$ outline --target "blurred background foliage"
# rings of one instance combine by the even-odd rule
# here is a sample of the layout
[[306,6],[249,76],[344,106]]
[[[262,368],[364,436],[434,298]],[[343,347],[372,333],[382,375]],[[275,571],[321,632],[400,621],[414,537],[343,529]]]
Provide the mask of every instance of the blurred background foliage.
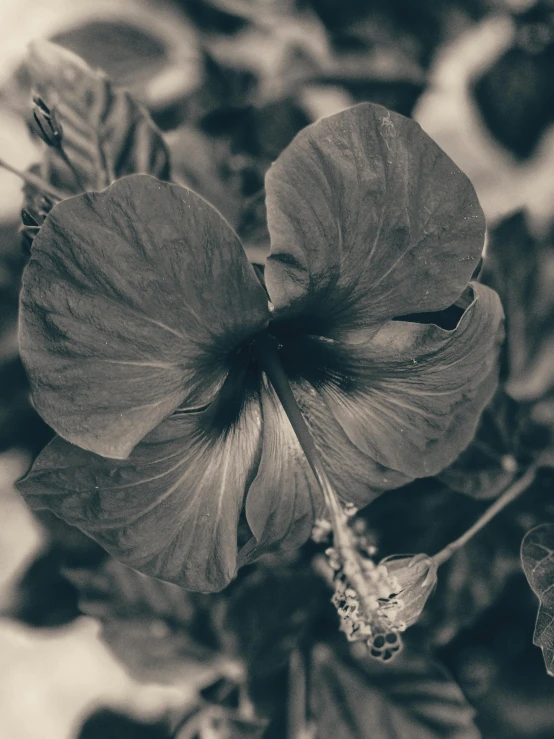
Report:
[[270,557],[243,572],[222,595],[195,595],[140,575],[111,560],[93,541],[49,514],[32,517],[11,486],[52,434],[30,407],[26,381],[16,349],[17,297],[25,258],[18,229],[22,195],[19,181],[0,171],[0,536],[0,734],[8,739],[85,739],[275,737],[420,738],[550,739],[554,734],[554,685],[532,640],[537,603],[520,569],[519,548],[523,534],[534,525],[554,519],[554,85],[554,3],[543,0],[170,0],[57,0],[47,3],[17,0],[3,3],[0,57],[0,157],[22,168],[39,159],[42,145],[32,125],[30,81],[23,62],[27,42],[44,36],[74,51],[145,103],[171,151],[173,177],[212,201],[239,233],[253,261],[261,261],[268,247],[263,188],[265,170],[300,129],[312,121],[361,101],[372,101],[416,119],[472,179],[489,222],[487,257],[480,278],[500,291],[507,315],[508,338],[503,367],[503,384],[484,415],[475,441],[448,471],[384,495],[360,515],[382,556],[400,552],[436,552],[461,533],[511,480],[515,469],[537,464],[542,468],[531,490],[496,519],[441,570],[437,590],[408,636],[406,651],[394,665],[382,667],[345,643],[331,605],[321,545],[310,543],[293,555]]

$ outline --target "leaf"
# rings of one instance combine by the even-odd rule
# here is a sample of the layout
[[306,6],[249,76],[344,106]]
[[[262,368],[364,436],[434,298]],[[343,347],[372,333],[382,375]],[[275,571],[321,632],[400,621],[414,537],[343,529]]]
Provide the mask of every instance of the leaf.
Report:
[[67,441],[108,457],[124,459],[141,439],[176,408],[201,406],[209,402],[222,384],[232,364],[236,348],[266,326],[269,315],[267,297],[245,255],[237,237],[218,212],[192,191],[141,174],[120,179],[103,193],[88,193],[59,203],[50,214],[35,239],[31,258],[23,277],[20,320],[20,352],[29,375],[34,405],[46,422]]
[[145,172],[167,181],[170,176],[169,155],[162,137],[146,110],[133,99],[127,91],[115,89],[103,73],[94,71],[79,57],[66,49],[44,40],[36,40],[30,47],[27,64],[33,87],[49,107],[54,107],[63,129],[63,148],[77,174],[73,173],[55,149],[49,148],[45,153],[42,174],[48,181],[72,194],[87,190],[102,190],[116,179],[128,174]]
[[[511,47],[486,70],[473,85],[473,91],[481,116],[496,141],[506,148],[519,159],[528,159],[536,152],[539,141],[554,121],[554,101],[551,84],[554,44],[546,42],[542,48],[536,46],[538,41],[537,27],[547,29],[550,18],[548,6],[543,7],[539,4],[533,11],[528,24],[521,23],[518,33],[512,32],[517,45]],[[530,49],[525,46],[525,38],[530,38]]]
[[25,624],[37,628],[49,628],[63,626],[75,620],[80,614],[77,604],[77,591],[61,573],[62,553],[58,548],[51,546],[39,553],[22,574],[2,602],[1,615],[20,621]]
[[518,467],[518,459],[522,451],[520,437],[524,420],[521,407],[501,387],[482,414],[475,437],[453,464],[438,475],[439,479],[453,490],[470,496],[477,499],[489,499],[497,497],[513,480]]
[[448,643],[462,631],[471,627],[497,600],[506,587],[510,577],[518,571],[519,567],[517,553],[512,551],[507,544],[513,537],[517,542],[518,532],[516,525],[506,526],[505,521],[503,526],[489,525],[485,534],[477,537],[459,550],[440,571],[440,581],[436,593],[425,612],[421,624],[428,638],[434,645],[443,646]]
[[[438,584],[414,629],[425,643],[442,646],[448,643],[462,631],[471,627],[496,600],[505,589],[510,576],[520,571],[519,552],[520,526],[513,518],[513,510],[509,508],[491,521],[486,528],[453,555],[449,561],[440,567]],[[377,499],[363,514],[372,530],[378,533],[377,545],[380,553],[387,555],[400,550],[415,552],[424,551],[437,553],[467,530],[479,517],[486,507],[484,503],[446,489],[435,479],[420,479],[399,490],[391,491]]]
[[533,643],[541,648],[548,674],[554,677],[554,524],[542,524],[529,531],[523,539],[521,549],[521,558],[524,572],[531,588],[540,601],[533,639]]
[[459,687],[442,667],[423,656],[403,652],[393,664],[382,665],[367,658],[359,660],[357,666],[341,662],[326,646],[320,645],[314,652],[311,699],[313,712],[318,726],[317,739],[414,739],[479,739],[480,734],[473,721],[474,711],[466,701]]
[[302,130],[269,170],[266,179],[268,222],[272,245],[264,276],[278,316],[286,317],[308,312],[317,326],[326,325],[325,335],[335,338],[354,338],[356,331],[373,329],[382,321],[406,315],[446,309],[460,297],[480,259],[484,239],[484,217],[471,183],[442,150],[411,120],[368,102],[324,119]]
[[139,721],[134,717],[109,708],[98,708],[84,720],[76,739],[114,739],[174,739],[165,721],[153,722],[146,722]]
[[186,682],[201,688],[225,674],[239,674],[240,666],[195,636],[198,626],[198,620],[204,617],[192,596],[181,588],[138,573],[110,558],[99,567],[66,569],[65,575],[79,593],[79,607],[84,614],[99,620],[102,628],[101,636],[115,656],[119,659],[134,678],[144,682]]
[[301,639],[309,634],[314,622],[329,599],[329,594],[323,583],[307,568],[303,568],[301,562],[293,562],[291,567],[264,567],[262,563],[239,581],[229,593],[223,629],[232,630],[240,654],[248,666],[249,679],[254,683],[275,674],[287,663],[291,653],[297,646]]
[[552,237],[538,239],[531,232],[524,212],[519,212],[505,220],[492,232],[487,251],[487,280],[499,293],[506,311],[508,340],[509,372],[507,390],[516,400],[533,402],[538,401],[554,389],[554,363],[552,359],[554,344],[554,243]]

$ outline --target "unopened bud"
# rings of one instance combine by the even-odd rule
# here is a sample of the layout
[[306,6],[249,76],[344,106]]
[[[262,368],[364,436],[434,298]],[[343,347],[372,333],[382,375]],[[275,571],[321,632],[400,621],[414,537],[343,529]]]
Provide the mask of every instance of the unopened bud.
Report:
[[39,228],[39,224],[29,211],[24,208],[21,212],[21,218],[22,222],[25,227],[35,228]]
[[428,598],[436,586],[437,578],[437,567],[432,559],[428,555],[420,554],[416,555],[393,555],[382,560],[381,564],[385,565],[389,574],[395,578],[399,586],[398,592],[394,594],[395,604],[399,605],[397,618],[401,620],[405,629],[415,623],[422,612]]
[[34,104],[33,115],[38,128],[38,132],[41,139],[49,146],[56,148],[60,148],[63,137],[63,130],[61,125],[58,120],[54,108],[50,109],[40,97],[36,96],[33,99]]

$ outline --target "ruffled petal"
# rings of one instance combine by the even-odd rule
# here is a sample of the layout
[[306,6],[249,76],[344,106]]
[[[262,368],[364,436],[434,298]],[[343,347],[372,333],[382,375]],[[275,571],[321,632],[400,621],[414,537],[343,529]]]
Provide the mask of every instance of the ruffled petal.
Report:
[[237,527],[245,493],[255,473],[259,457],[260,429],[260,407],[257,397],[248,401],[236,423],[225,433],[216,436],[207,432],[214,418],[211,410],[199,413],[177,413],[165,421],[136,447],[128,459],[123,461],[108,460],[74,446],[57,437],[39,456],[29,474],[18,484],[18,488],[32,508],[48,508],[95,539],[117,559],[144,573],[192,590],[204,592],[221,590],[235,576],[237,565]]
[[499,348],[503,337],[503,315],[500,302],[495,292],[484,286],[472,283],[474,300],[465,311],[455,329],[445,330],[435,325],[396,321],[387,322],[367,343],[350,347],[350,379],[348,384],[329,382],[324,384],[322,391],[333,414],[353,443],[375,461],[402,472],[411,478],[434,475],[451,463],[473,438],[480,414],[492,396],[497,385]]
[[407,314],[442,310],[454,303],[468,283],[480,257],[484,241],[485,221],[474,190],[468,179],[415,122],[374,104],[361,104],[320,121],[302,130],[269,170],[266,180],[268,224],[271,237],[271,252],[266,265],[265,280],[278,317],[302,317],[310,332],[347,340],[349,332]]
[[266,295],[246,257],[237,236],[214,208],[193,192],[146,175],[132,175],[119,180],[102,193],[87,193],[61,202],[52,211],[34,241],[31,259],[24,273],[21,306],[20,340],[22,356],[30,378],[34,404],[47,423],[68,442],[107,457],[126,458],[135,445],[177,407],[206,405],[227,376],[235,349],[265,326],[269,317]]

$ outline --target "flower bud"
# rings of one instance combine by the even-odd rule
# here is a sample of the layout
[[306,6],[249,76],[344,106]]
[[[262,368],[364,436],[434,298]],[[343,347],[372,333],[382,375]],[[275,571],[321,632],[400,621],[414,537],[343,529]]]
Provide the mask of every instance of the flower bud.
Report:
[[400,628],[400,621],[405,629],[415,623],[423,610],[429,596],[434,589],[437,581],[437,567],[432,559],[428,555],[419,554],[417,555],[393,555],[384,559],[380,564],[385,566],[389,574],[395,577],[400,587],[394,598],[399,607],[394,617],[399,623],[393,624]]
[[40,97],[36,96],[33,99],[34,104],[33,115],[38,128],[39,137],[49,146],[57,148],[61,146],[63,135],[63,130],[61,125],[58,120],[54,109],[50,109]]

